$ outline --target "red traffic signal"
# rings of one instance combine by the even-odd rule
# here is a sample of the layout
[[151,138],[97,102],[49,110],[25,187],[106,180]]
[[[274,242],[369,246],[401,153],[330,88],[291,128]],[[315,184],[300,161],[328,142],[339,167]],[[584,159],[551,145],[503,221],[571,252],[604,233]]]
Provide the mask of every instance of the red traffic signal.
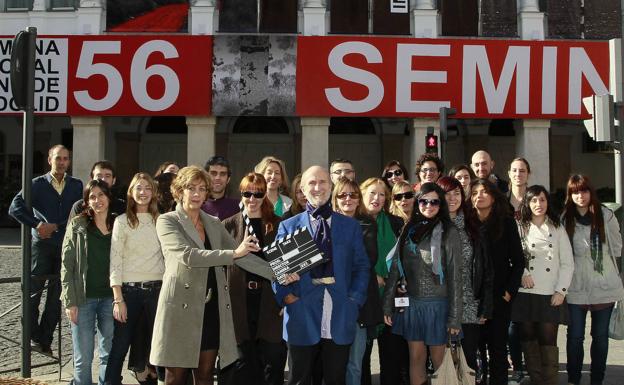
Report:
[[433,134],[427,134],[425,143],[426,147],[426,152],[428,153],[432,153],[437,154],[438,152],[438,136]]

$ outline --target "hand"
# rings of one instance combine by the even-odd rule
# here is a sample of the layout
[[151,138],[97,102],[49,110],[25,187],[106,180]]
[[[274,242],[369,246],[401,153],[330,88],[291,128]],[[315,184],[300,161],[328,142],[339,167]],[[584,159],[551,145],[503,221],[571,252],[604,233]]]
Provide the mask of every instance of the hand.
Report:
[[522,277],[521,283],[522,287],[526,289],[530,289],[534,287],[535,286],[534,281],[531,275],[526,275]]
[[77,306],[72,306],[70,307],[65,309],[65,311],[66,315],[70,321],[71,322],[75,324],[77,324],[78,318],[78,310]]
[[448,328],[448,333],[451,335],[459,335],[460,331],[460,329],[452,328]]
[[121,302],[115,302],[113,305],[113,316],[115,320],[122,323],[126,323],[127,319],[127,307],[126,303],[122,300]]
[[294,303],[299,300],[299,297],[298,297],[291,293],[290,293],[284,297],[283,301],[286,305],[290,305]]
[[556,307],[556,306],[560,306],[563,302],[564,301],[564,297],[561,293],[557,292],[556,292],[552,295],[551,300],[551,306]]
[[407,293],[407,285],[405,284],[403,285],[398,285],[396,291],[401,295]]
[[53,223],[40,222],[36,229],[38,234],[41,239],[47,239],[51,237],[54,232],[58,229],[57,225]]
[[480,317],[478,323],[482,325],[486,323],[485,322],[487,321],[487,318],[483,317]]
[[298,273],[294,273],[290,274],[286,274],[285,279],[284,285],[288,285],[292,283],[300,280],[300,275],[299,277]]
[[377,281],[379,287],[384,287],[385,285],[385,279],[382,277],[378,275],[376,275]]
[[511,294],[509,292],[505,291],[505,293],[503,297],[502,297],[506,302],[510,302],[511,300]]
[[251,235],[246,235],[244,239],[234,252],[234,259],[240,258],[250,253],[259,251],[261,249],[258,245],[258,239]]
[[391,316],[384,315],[384,321],[386,325],[391,326],[393,325]]

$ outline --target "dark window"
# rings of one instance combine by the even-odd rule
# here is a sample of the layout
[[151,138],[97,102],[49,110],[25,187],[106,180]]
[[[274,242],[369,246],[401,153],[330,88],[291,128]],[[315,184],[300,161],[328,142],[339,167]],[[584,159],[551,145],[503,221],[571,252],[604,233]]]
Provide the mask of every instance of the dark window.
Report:
[[341,34],[368,34],[368,0],[332,0],[330,4],[331,19],[330,26],[330,33]]
[[543,8],[547,14],[548,24],[548,38],[575,39],[579,39],[582,37],[581,20],[581,0],[560,0],[554,1],[550,0],[545,2],[545,8]]
[[515,136],[514,123],[514,119],[493,119],[490,123],[488,133],[489,136]]
[[8,11],[25,11],[32,10],[33,2],[33,0],[5,0],[5,9]]
[[297,19],[298,5],[296,0],[219,0],[219,32],[260,33],[297,33]]
[[187,130],[186,119],[184,116],[156,116],[151,118],[146,128],[146,133],[151,134],[187,134]]
[[49,5],[50,10],[63,11],[71,11],[76,9],[79,5],[79,0],[50,0]]
[[328,130],[330,135],[335,134],[364,135],[375,135],[376,133],[374,126],[370,118],[362,117],[332,117],[330,121],[329,129]]
[[481,19],[482,23],[481,28],[481,35],[487,37],[518,37],[517,21],[517,17],[516,1],[504,0],[481,0]]
[[410,35],[410,26],[409,13],[391,13],[390,8],[390,0],[374,0],[373,19],[373,34],[396,35]]
[[283,118],[275,117],[238,117],[232,131],[235,134],[288,134],[289,130],[288,126]]
[[478,11],[478,4],[477,0],[441,0],[439,4],[442,23],[442,36],[478,36],[478,22],[479,18]]
[[621,37],[621,0],[603,0],[599,1],[584,1],[584,38],[589,39],[597,39],[606,40]]
[[297,16],[298,12],[297,5],[297,1],[293,0],[260,0],[260,22],[259,31],[266,33],[297,33]]
[[253,33],[257,32],[258,15],[257,0],[220,0],[219,5],[219,32],[232,32]]

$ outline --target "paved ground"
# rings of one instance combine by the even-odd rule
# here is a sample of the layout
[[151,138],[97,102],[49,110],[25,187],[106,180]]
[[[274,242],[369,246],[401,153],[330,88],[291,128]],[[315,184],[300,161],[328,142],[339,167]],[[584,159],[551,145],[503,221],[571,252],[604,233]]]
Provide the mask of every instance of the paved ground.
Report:
[[[59,372],[57,364],[50,364],[32,369],[32,374],[35,379],[47,382],[49,384],[65,384],[71,380],[72,365],[71,358],[71,340],[67,320],[63,318],[61,345],[62,350],[61,359],[63,366],[59,380]],[[0,278],[13,277],[19,276],[21,265],[21,250],[17,247],[6,247],[6,245],[15,245],[19,232],[0,228]],[[624,385],[624,341],[615,341],[611,340],[608,360],[607,377],[603,385]],[[14,377],[19,375],[20,357],[19,347],[0,338],[0,377],[5,376]],[[0,315],[20,301],[19,283],[0,284]],[[19,308],[0,319],[0,334],[16,340],[20,340]],[[565,345],[565,327],[561,327],[559,335],[560,357],[560,384],[566,384],[565,367],[566,358]],[[379,362],[377,358],[377,351],[375,346],[372,358],[373,371],[374,375],[373,384],[378,385]],[[48,357],[33,353],[32,358],[33,365],[47,364],[51,361]],[[137,384],[127,371],[124,375],[124,384]],[[589,345],[586,342],[584,362],[589,364]],[[583,385],[588,383],[588,376],[584,376]],[[57,347],[57,336],[52,346]],[[586,341],[590,341],[588,328]],[[97,370],[94,363],[94,375],[96,376]]]

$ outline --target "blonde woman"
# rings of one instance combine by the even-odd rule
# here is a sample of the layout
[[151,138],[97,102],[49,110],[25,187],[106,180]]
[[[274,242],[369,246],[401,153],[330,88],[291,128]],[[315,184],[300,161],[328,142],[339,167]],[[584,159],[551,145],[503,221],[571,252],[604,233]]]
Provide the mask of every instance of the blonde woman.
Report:
[[292,204],[290,208],[282,217],[283,220],[287,219],[300,213],[306,210],[307,199],[301,189],[301,174],[297,174],[294,178],[291,185],[291,194]]
[[415,198],[415,194],[411,185],[408,182],[402,181],[394,184],[392,191],[392,197],[389,210],[392,215],[402,218],[404,222],[407,222],[410,218],[414,209]]
[[162,284],[162,276],[164,272],[164,260],[156,231],[156,221],[159,215],[155,182],[147,173],[136,173],[133,178],[127,192],[127,208],[125,213],[116,218],[112,234],[110,260],[110,283],[114,298],[113,304],[114,330],[113,342],[106,373],[106,381],[113,385],[121,384],[121,373],[125,357],[132,343],[134,352],[128,366],[137,373],[138,381],[144,381],[147,375],[145,371],[158,298]]
[[281,160],[272,156],[266,156],[254,167],[254,172],[263,175],[267,183],[267,197],[274,207],[274,211],[277,216],[282,217],[290,208],[293,202],[291,198],[287,196],[289,181],[286,171],[284,162]]

